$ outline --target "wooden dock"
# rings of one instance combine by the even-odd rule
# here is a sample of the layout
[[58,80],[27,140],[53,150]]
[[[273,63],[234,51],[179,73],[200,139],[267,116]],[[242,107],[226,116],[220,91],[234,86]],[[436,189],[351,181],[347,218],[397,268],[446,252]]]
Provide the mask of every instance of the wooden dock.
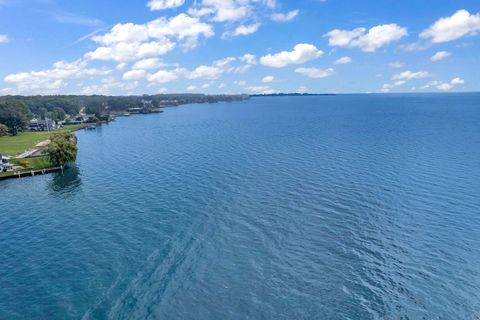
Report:
[[54,168],[50,168],[38,170],[32,170],[24,171],[12,172],[12,174],[7,176],[0,176],[0,180],[10,179],[17,178],[28,177],[32,176],[43,175],[56,172],[60,172],[62,171],[62,167],[52,167]]

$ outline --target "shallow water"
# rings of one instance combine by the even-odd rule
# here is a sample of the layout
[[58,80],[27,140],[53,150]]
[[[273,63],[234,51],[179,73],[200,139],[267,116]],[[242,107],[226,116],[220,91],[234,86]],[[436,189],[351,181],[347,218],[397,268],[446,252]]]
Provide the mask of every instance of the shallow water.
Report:
[[98,129],[78,132],[80,152],[76,167],[60,174],[0,182],[0,319],[404,319],[480,319],[480,94],[446,94],[442,95],[355,95],[312,97],[256,98],[242,102],[184,106],[167,110],[161,114],[122,118]]

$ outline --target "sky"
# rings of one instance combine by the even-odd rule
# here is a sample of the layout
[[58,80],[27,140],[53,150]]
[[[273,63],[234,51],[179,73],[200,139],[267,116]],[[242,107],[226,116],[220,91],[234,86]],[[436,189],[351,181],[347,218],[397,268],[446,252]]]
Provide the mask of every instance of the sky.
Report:
[[480,91],[480,0],[295,0],[70,0],[0,0],[0,95],[96,94],[117,95],[170,93],[246,93],[251,94],[285,92],[329,93],[462,92]]

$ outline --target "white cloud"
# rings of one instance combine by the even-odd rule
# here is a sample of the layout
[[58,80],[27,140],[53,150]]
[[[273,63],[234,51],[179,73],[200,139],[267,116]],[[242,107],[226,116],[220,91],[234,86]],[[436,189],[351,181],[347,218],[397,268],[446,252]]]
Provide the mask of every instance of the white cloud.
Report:
[[145,78],[146,74],[146,71],[144,70],[131,70],[129,71],[124,73],[122,78],[124,79],[122,80],[139,80]]
[[147,6],[153,11],[158,10],[162,10],[179,7],[182,6],[185,2],[185,0],[152,0],[148,2]]
[[462,79],[457,77],[457,78],[452,79],[451,82],[452,85],[458,85],[463,84],[466,82]]
[[448,83],[443,83],[439,85],[436,88],[442,91],[448,91],[452,90],[454,86],[452,84]]
[[251,86],[246,88],[249,92],[256,94],[271,94],[275,92],[271,87],[267,86]]
[[0,43],[4,43],[9,42],[9,37],[7,35],[1,34],[0,35]]
[[299,12],[299,10],[292,10],[292,11],[285,13],[275,13],[271,15],[271,19],[274,21],[279,22],[287,22],[291,21],[296,17],[298,16]]
[[198,87],[194,85],[191,85],[187,87],[187,91],[194,91],[198,90]]
[[343,57],[335,61],[334,64],[337,65],[349,64],[353,62],[352,58],[345,56],[347,57]]
[[246,36],[247,35],[255,33],[259,28],[262,25],[259,23],[253,23],[255,24],[247,25],[241,25],[236,27],[233,31],[224,33],[224,37]]
[[149,75],[148,75],[147,79],[149,82],[160,83],[166,83],[171,82],[177,80],[183,75],[187,73],[186,69],[178,68],[177,69],[171,70],[160,70],[153,74]]
[[140,59],[148,57],[162,55],[174,49],[175,48],[175,44],[167,39],[162,42],[154,41],[142,43],[134,42],[133,43],[123,42],[107,47],[100,47],[95,50],[85,54],[85,58],[93,60],[112,60],[121,62],[122,61],[128,61]]
[[135,69],[142,69],[146,70],[159,68],[167,66],[168,65],[164,63],[158,58],[148,58],[136,62],[133,66],[132,68]]
[[310,44],[302,43],[303,44],[298,44],[294,47],[293,51],[283,51],[279,53],[275,54],[269,54],[261,58],[260,61],[261,64],[270,67],[281,68],[293,64],[302,64],[308,61],[316,59],[323,55],[323,51],[317,49],[314,45]]
[[242,87],[247,85],[246,81],[234,81],[234,85],[235,84],[239,86],[243,86]]
[[434,62],[436,62],[444,59],[450,56],[451,54],[450,52],[444,51],[439,51],[432,56],[430,60]]
[[191,72],[187,77],[190,79],[204,78],[205,79],[214,80],[219,78],[223,72],[221,68],[213,66],[209,66],[201,65]]
[[329,32],[324,36],[329,37],[329,46],[335,46],[346,47],[350,48],[357,47],[366,52],[373,52],[382,47],[391,43],[399,40],[408,34],[406,28],[401,27],[396,24],[387,24],[385,25],[380,25],[373,27],[367,31],[367,28],[358,28],[350,31],[348,30],[342,30],[336,29]]
[[72,62],[60,61],[53,64],[53,68],[45,70],[39,71],[24,72],[8,75],[3,79],[7,83],[16,85],[18,92],[33,94],[46,92],[54,93],[67,86],[68,84],[67,80],[77,79],[105,75],[111,73],[111,70],[104,68],[88,68],[88,63],[84,60],[80,59]]
[[160,70],[152,74],[147,75],[147,81],[155,83],[165,83],[181,79],[181,78],[188,79],[198,79],[215,80],[221,77],[222,74],[229,72],[234,72],[235,68],[230,64],[237,59],[233,57],[228,57],[223,59],[215,61],[210,65],[201,65],[190,71],[184,68],[177,67],[176,69],[172,70]]
[[262,80],[263,83],[270,83],[274,81],[276,79],[272,76],[265,76]]
[[127,63],[120,63],[114,68],[117,70],[121,70],[125,69],[128,65]]
[[428,28],[421,33],[420,37],[424,39],[428,39],[433,43],[442,43],[458,39],[464,36],[472,36],[478,34],[480,31],[480,13],[474,14],[474,15],[463,9],[458,11],[450,17],[441,18]]
[[202,6],[198,9],[193,9],[188,12],[194,14],[209,15],[213,15],[213,20],[217,22],[237,21],[246,18],[250,13],[252,9],[251,8],[248,1],[226,0],[202,0],[200,6]]
[[330,68],[325,70],[316,68],[297,68],[294,72],[299,73],[312,78],[323,78],[328,77],[334,75],[334,69]]
[[249,64],[256,65],[257,63],[256,56],[252,54],[246,54],[241,57],[240,58],[241,61],[246,63]]
[[122,82],[118,81],[113,77],[109,77],[101,80],[100,84],[89,85],[82,88],[82,94],[88,95],[99,94],[107,95],[112,94],[113,90],[118,90],[125,94],[131,94],[133,90],[139,86],[139,81],[129,82]]
[[431,74],[425,71],[413,72],[409,70],[408,70],[398,74],[394,75],[392,78],[392,80],[405,80],[420,79],[427,78],[431,76]]
[[394,88],[406,84],[408,81],[418,79],[422,79],[426,78],[431,77],[431,74],[425,71],[413,72],[409,70],[408,70],[401,73],[393,75],[391,79],[395,82],[392,84],[384,84],[381,90],[383,92],[389,92]]
[[211,25],[202,22],[197,18],[191,17],[183,13],[168,19],[162,17],[144,24],[138,24],[128,23],[115,25],[109,32],[103,35],[93,37],[92,40],[101,45],[95,50],[87,53],[85,57],[90,59],[103,60],[128,61],[142,59],[162,55],[172,50],[177,46],[178,41],[183,48],[192,48],[196,46],[200,37],[208,38],[214,35],[213,29]]
[[462,79],[457,77],[453,79],[448,83],[445,83],[437,80],[431,81],[427,84],[426,85],[421,87],[421,89],[427,90],[425,89],[435,88],[442,91],[448,91],[453,90],[455,86],[464,84],[466,82]]

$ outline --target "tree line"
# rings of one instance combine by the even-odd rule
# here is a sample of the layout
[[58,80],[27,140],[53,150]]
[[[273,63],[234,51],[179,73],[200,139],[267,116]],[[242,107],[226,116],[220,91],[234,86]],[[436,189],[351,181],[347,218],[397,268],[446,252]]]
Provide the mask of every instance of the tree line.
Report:
[[91,96],[71,95],[39,96],[6,96],[0,97],[0,136],[10,134],[15,135],[26,128],[30,120],[35,117],[42,119],[51,119],[55,121],[62,121],[66,119],[67,115],[74,116],[79,114],[82,109],[87,114],[101,115],[103,113],[126,111],[131,108],[142,108],[146,101],[154,108],[159,108],[165,106],[172,106],[193,103],[211,103],[223,101],[231,101],[247,99],[247,95],[214,95],[192,94],[160,94],[158,95],[120,96],[109,96],[95,95]]

